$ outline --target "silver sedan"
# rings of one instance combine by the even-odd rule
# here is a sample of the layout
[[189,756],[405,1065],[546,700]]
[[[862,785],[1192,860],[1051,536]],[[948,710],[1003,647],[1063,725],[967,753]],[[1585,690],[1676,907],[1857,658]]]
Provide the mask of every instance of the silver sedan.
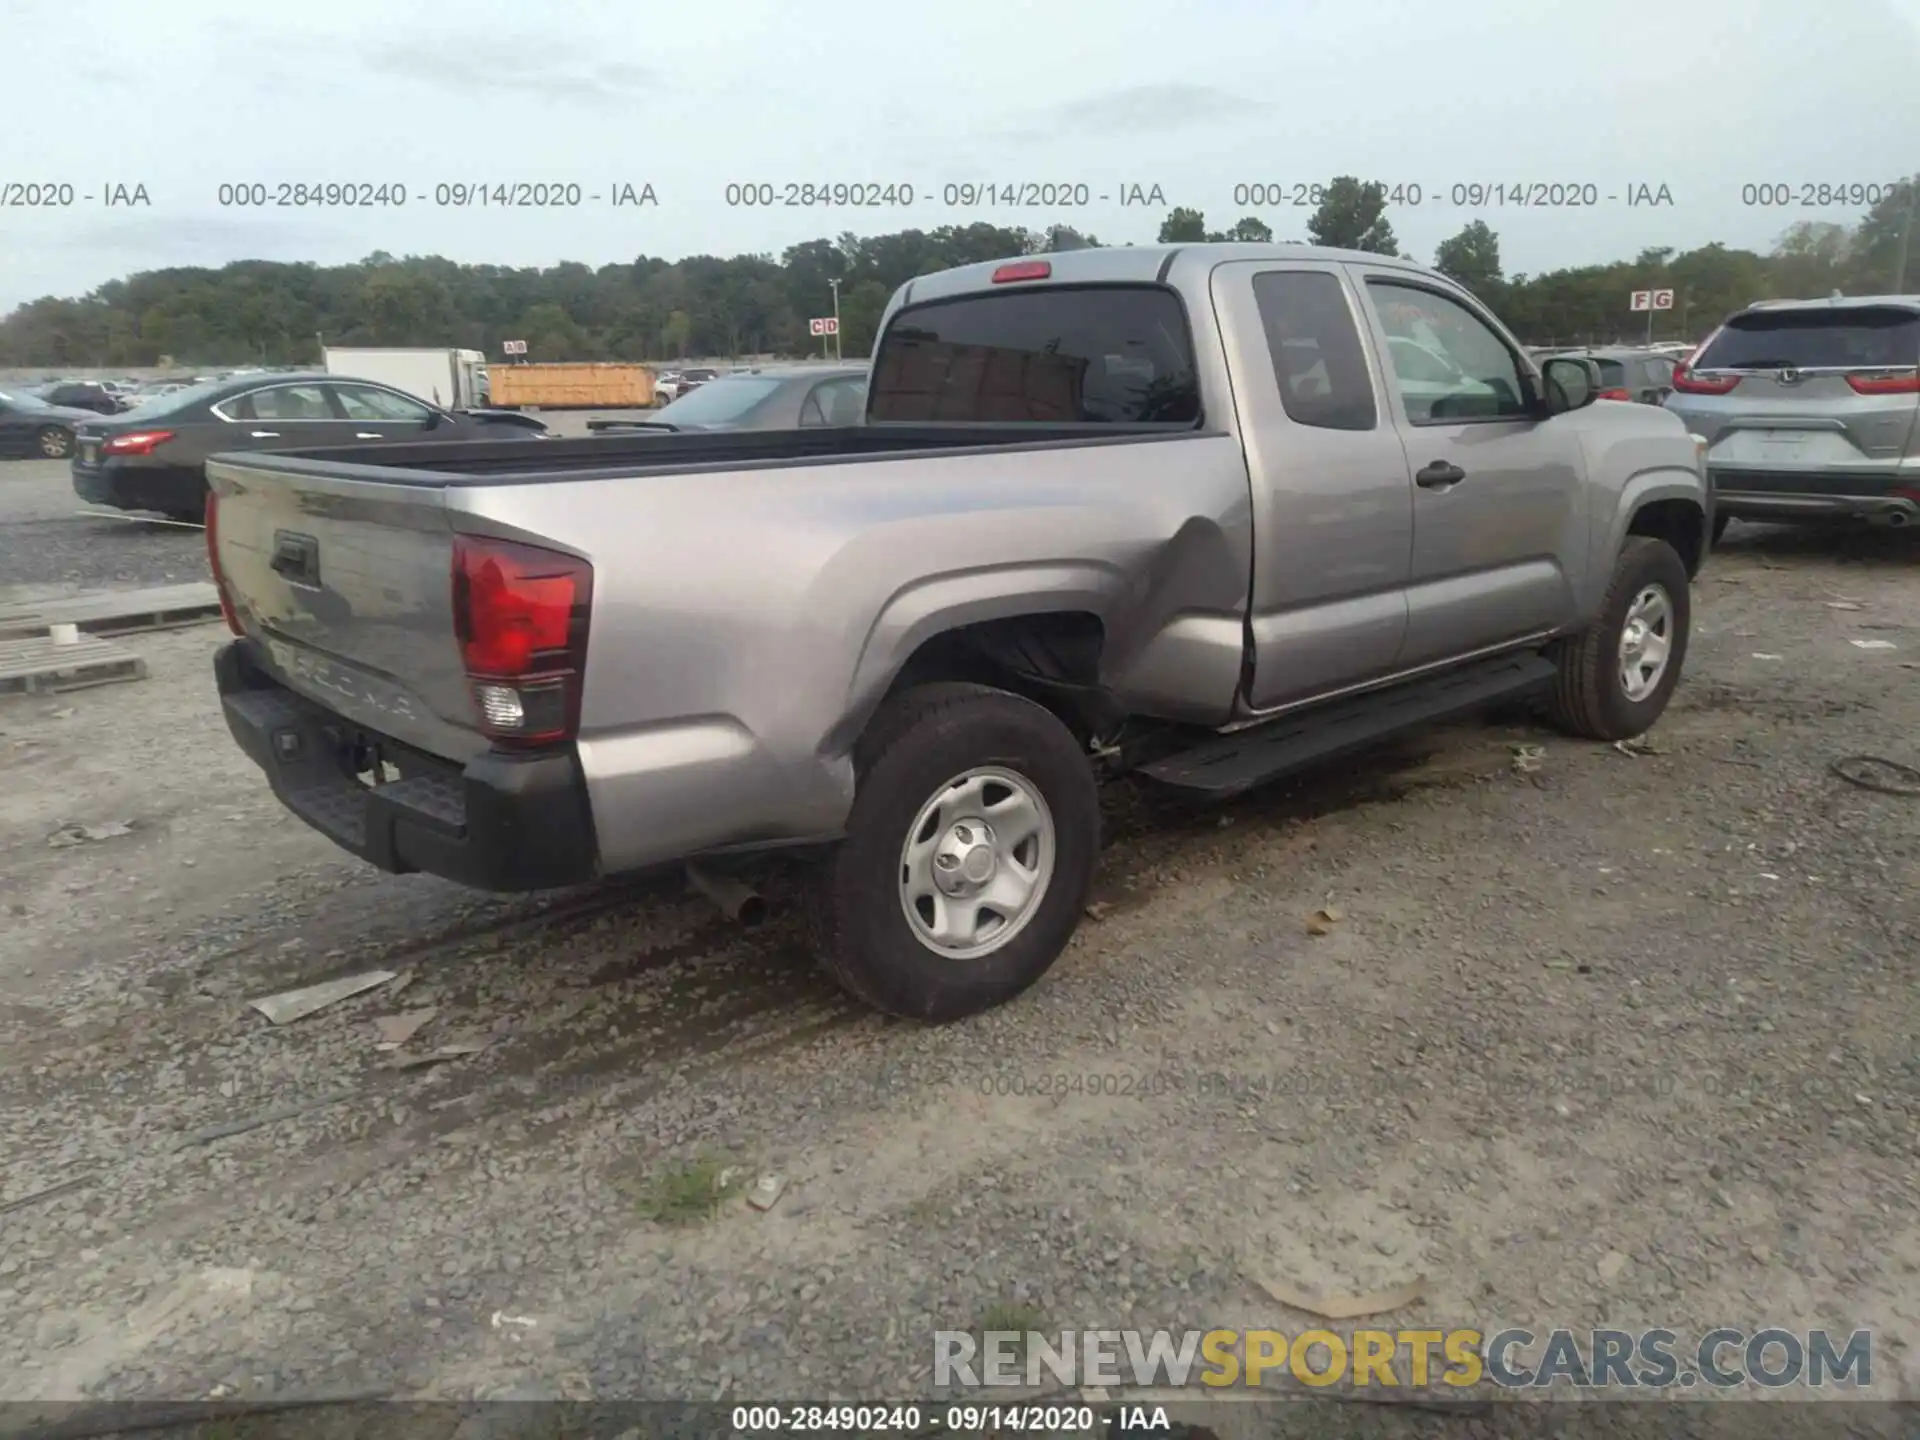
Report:
[[773,430],[858,425],[864,421],[868,369],[865,364],[800,366],[720,376],[668,404],[647,420],[589,420],[588,429],[598,433],[634,430],[699,431]]

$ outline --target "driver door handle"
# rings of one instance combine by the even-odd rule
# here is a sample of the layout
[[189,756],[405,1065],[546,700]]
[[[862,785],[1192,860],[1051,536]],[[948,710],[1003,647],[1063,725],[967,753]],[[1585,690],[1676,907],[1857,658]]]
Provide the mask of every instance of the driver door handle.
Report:
[[374,439],[383,438],[381,432],[356,432],[355,438],[366,439]]
[[1424,488],[1435,489],[1446,488],[1463,480],[1466,472],[1455,464],[1436,460],[1415,473],[1415,483]]
[[280,438],[280,432],[276,432],[260,430],[255,430],[250,432],[251,438]]

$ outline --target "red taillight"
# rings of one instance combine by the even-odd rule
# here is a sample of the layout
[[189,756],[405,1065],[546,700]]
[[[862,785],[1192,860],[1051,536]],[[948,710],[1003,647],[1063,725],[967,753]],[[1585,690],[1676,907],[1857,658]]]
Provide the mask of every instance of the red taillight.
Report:
[[243,636],[245,632],[239,621],[230,597],[218,553],[217,505],[215,495],[210,491],[206,500],[204,514],[205,535],[209,562],[223,617],[230,631],[237,636]]
[[1846,377],[1849,384],[1856,392],[1865,395],[1883,395],[1920,393],[1920,371],[1911,373],[1871,376],[1850,375]]
[[102,445],[102,453],[114,455],[147,455],[159,446],[174,438],[174,432],[161,430],[132,432],[108,438]]
[[1742,377],[1737,374],[1716,377],[1709,379],[1696,375],[1686,363],[1675,367],[1672,379],[1673,389],[1681,393],[1696,394],[1723,395],[1729,393],[1738,386]]
[[1631,401],[1633,397],[1629,390],[1615,387],[1599,391],[1596,398],[1600,400],[1625,401]]
[[576,730],[592,587],[592,566],[578,557],[522,543],[462,536],[455,541],[452,573],[455,623],[482,730],[492,738],[512,744],[542,744],[571,738]]
[[998,267],[992,274],[991,283],[1001,283],[1046,279],[1052,275],[1050,262],[1042,260],[1011,263]]

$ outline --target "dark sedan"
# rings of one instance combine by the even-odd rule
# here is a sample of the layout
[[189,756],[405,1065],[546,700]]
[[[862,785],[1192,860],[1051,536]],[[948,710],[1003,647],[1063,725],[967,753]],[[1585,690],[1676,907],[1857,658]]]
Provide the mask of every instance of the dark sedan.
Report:
[[862,424],[865,410],[868,367],[862,365],[818,365],[721,376],[705,382],[656,412],[655,418],[646,421],[590,420],[592,431],[613,431],[641,428],[681,431],[773,430]]
[[22,390],[3,388],[0,392],[0,456],[63,459],[73,454],[75,433],[79,425],[99,419],[92,411],[52,405],[38,396]]
[[37,389],[38,396],[53,406],[87,411],[101,415],[116,415],[125,408],[117,395],[103,384],[87,381],[65,381]]
[[331,374],[248,374],[188,387],[107,419],[93,418],[76,428],[72,476],[75,492],[85,501],[131,511],[155,511],[179,520],[201,521],[206,503],[205,460],[218,453],[421,439],[428,432],[447,439],[528,438],[529,430],[545,435],[545,426],[531,418],[494,412],[449,412],[382,384]]

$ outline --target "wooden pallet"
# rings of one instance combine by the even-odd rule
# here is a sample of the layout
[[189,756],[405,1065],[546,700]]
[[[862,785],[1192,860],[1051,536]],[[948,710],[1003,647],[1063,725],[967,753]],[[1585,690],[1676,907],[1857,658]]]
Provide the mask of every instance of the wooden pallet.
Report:
[[28,637],[47,634],[54,624],[71,623],[87,634],[108,636],[199,624],[221,618],[218,592],[211,583],[192,583],[125,591],[84,594],[25,605],[0,607],[0,637]]
[[55,693],[144,678],[147,673],[146,661],[109,641],[86,635],[69,644],[56,644],[48,635],[0,641],[0,695],[23,695]]

